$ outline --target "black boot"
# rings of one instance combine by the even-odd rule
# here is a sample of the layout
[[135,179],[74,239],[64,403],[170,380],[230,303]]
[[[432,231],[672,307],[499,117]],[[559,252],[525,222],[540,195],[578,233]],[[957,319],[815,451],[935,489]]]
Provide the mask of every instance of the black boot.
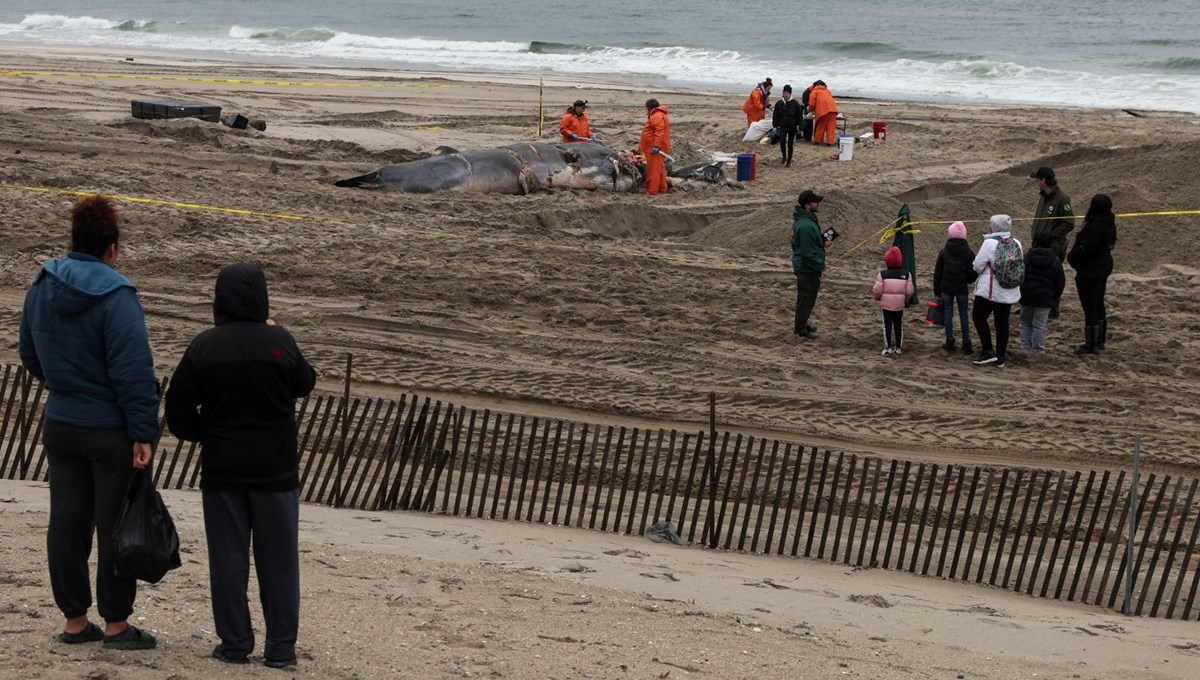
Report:
[[1078,355],[1091,354],[1095,354],[1097,330],[1098,326],[1085,326],[1085,342],[1077,347],[1073,352]]
[[1106,319],[1101,319],[1097,328],[1097,334],[1095,347],[1099,350],[1105,350],[1106,348],[1107,324]]

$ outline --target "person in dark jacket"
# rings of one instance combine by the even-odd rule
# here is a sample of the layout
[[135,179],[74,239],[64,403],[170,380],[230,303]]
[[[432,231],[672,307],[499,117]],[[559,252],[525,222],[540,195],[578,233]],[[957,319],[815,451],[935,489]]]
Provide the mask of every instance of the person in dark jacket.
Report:
[[793,155],[794,144],[803,116],[800,103],[792,95],[792,87],[789,83],[783,87],[781,99],[774,105],[772,125],[779,131],[779,141],[782,157],[782,163],[784,167],[790,167]]
[[[158,433],[158,387],[143,314],[134,284],[115,270],[119,249],[119,220],[111,200],[100,195],[81,199],[71,211],[71,246],[67,257],[46,261],[26,294],[19,330],[19,355],[26,369],[48,389],[43,440],[49,466],[50,510],[47,544],[50,579],[55,601],[67,620],[59,641],[67,644],[100,641],[110,649],[151,649],[157,644],[153,636],[127,623],[136,597],[136,580],[116,576],[113,549],[113,529],[135,469],[147,468]],[[88,567],[94,533],[98,543],[96,590],[99,613],[106,620],[103,632],[87,618],[92,601]]]
[[978,276],[973,267],[975,254],[966,239],[967,232],[964,222],[956,221],[948,229],[948,238],[936,261],[933,280],[934,296],[939,300],[942,307],[946,339],[944,346],[945,351],[955,351],[956,347],[954,332],[954,310],[957,305],[962,336],[962,353],[969,355],[973,352],[968,321],[968,308],[969,286]]
[[1053,303],[1060,298],[1065,287],[1065,276],[1061,261],[1052,248],[1053,240],[1050,233],[1043,231],[1036,234],[1033,239],[1033,247],[1024,256],[1025,276],[1021,286],[1020,334],[1022,351],[1044,353],[1048,320]]
[[[1069,197],[1059,185],[1054,170],[1047,166],[1041,166],[1029,176],[1036,181],[1039,191],[1039,200],[1031,230],[1031,238],[1035,238],[1040,233],[1049,233],[1051,237],[1051,247],[1060,260],[1066,260],[1067,237],[1074,228],[1074,214]],[[1050,318],[1058,318],[1059,300],[1055,299]]]
[[824,270],[826,249],[831,243],[822,236],[817,216],[823,197],[810,190],[804,190],[799,196],[794,210],[791,240],[793,269],[797,282],[797,294],[795,310],[794,337],[816,340],[816,327],[808,323],[821,285],[821,276]]
[[1076,349],[1076,354],[1091,354],[1106,348],[1107,328],[1105,301],[1107,280],[1113,269],[1112,250],[1117,242],[1117,234],[1111,199],[1105,194],[1096,194],[1091,201],[1081,229],[1068,256],[1068,262],[1076,271],[1075,281],[1085,317],[1085,342]]
[[215,327],[194,337],[175,372],[166,396],[166,418],[171,431],[181,439],[201,442],[202,499],[210,562],[210,584],[215,627],[221,642],[213,651],[214,658],[231,663],[246,663],[255,643],[247,601],[250,548],[252,542],[266,628],[263,662],[273,668],[287,668],[296,664],[295,644],[299,625],[298,487],[299,467],[294,400],[308,394],[315,387],[315,373],[298,348],[292,335],[269,318],[268,290],[262,269],[252,264],[235,264],[223,268],[217,278],[214,303]]

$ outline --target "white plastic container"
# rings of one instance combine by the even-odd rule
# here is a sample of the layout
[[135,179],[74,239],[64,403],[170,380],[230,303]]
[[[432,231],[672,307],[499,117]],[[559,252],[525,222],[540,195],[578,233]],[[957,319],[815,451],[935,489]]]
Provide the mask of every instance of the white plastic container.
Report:
[[855,139],[853,135],[846,134],[838,136],[839,161],[850,161],[853,157]]

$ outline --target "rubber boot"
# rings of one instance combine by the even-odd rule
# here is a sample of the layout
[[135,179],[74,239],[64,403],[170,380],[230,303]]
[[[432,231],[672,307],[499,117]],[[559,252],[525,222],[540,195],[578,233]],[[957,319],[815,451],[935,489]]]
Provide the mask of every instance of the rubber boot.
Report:
[[1106,319],[1101,319],[1097,328],[1097,334],[1095,346],[1097,350],[1105,350],[1106,348],[1107,324]]
[[1098,326],[1085,326],[1085,342],[1077,347],[1074,351],[1075,355],[1095,354],[1097,332]]

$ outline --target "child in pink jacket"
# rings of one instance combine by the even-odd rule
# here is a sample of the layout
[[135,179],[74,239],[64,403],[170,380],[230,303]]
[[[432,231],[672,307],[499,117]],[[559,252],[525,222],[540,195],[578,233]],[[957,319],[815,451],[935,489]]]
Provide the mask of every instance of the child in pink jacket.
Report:
[[902,319],[906,301],[914,294],[914,284],[908,271],[903,268],[903,257],[899,248],[893,246],[885,254],[884,263],[887,268],[878,273],[872,290],[874,298],[879,302],[882,309],[884,328],[885,346],[881,356],[890,357],[901,354],[903,341]]

